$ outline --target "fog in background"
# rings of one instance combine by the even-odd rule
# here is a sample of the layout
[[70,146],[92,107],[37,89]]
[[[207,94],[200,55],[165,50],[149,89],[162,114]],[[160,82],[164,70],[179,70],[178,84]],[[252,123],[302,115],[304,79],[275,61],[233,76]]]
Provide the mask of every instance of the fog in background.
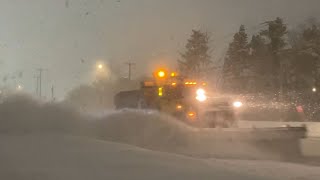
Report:
[[[283,18],[290,28],[296,24],[310,17],[320,17],[320,1],[316,0],[208,0],[96,0],[30,0],[26,1],[16,0],[0,0],[0,85],[14,87],[18,84],[22,84],[25,90],[34,93],[35,89],[35,69],[41,67],[47,69],[44,73],[44,82],[43,86],[45,95],[49,96],[52,83],[56,88],[56,96],[60,99],[64,97],[65,93],[77,85],[91,81],[96,61],[103,61],[109,64],[118,77],[127,77],[127,67],[124,63],[130,60],[136,63],[133,72],[135,77],[151,72],[151,67],[162,61],[173,66],[189,35],[192,29],[200,29],[209,32],[212,38],[211,46],[214,50],[212,56],[214,60],[220,60],[226,50],[228,42],[241,23],[247,26],[249,33],[256,33],[260,28],[258,24],[267,20],[271,20],[278,16]],[[10,78],[20,71],[24,72],[22,79]],[[6,76],[10,77],[5,83],[1,80]]]

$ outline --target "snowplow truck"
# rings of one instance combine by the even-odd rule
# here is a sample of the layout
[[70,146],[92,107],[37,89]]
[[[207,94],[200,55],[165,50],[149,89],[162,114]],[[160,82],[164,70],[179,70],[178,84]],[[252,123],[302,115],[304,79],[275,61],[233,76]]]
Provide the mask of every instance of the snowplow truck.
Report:
[[242,104],[241,102],[233,102],[232,100],[224,98],[216,98],[207,92],[207,84],[206,82],[180,76],[175,72],[168,72],[164,68],[153,73],[153,77],[145,81],[141,82],[141,88],[137,90],[120,92],[114,97],[114,102],[116,109],[122,109],[126,108],[133,109],[151,109],[171,115],[180,120],[190,125],[198,127],[208,127],[212,128],[217,127],[221,127],[226,128],[236,126],[235,108],[239,108]]
[[194,127],[190,134],[189,139],[193,139],[188,146],[186,154],[191,153],[193,156],[195,152],[200,156],[249,158],[260,159],[276,159],[295,160],[301,158],[300,145],[300,140],[306,137],[307,130],[306,127],[293,127],[287,126],[272,128],[237,128],[236,112],[242,107],[242,103],[233,99],[215,97],[215,95],[210,93],[206,82],[183,77],[174,72],[169,73],[164,68],[153,73],[153,77],[142,82],[140,89],[129,91],[122,91],[115,95],[114,102],[116,109],[133,109],[154,110],[171,115],[184,122]]

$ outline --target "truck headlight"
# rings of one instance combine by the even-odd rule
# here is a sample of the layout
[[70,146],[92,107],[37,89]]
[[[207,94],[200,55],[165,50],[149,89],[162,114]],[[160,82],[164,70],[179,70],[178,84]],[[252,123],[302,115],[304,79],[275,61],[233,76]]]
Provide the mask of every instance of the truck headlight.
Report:
[[233,105],[235,108],[239,108],[243,106],[243,103],[239,101],[235,101],[234,103],[233,101]]
[[201,102],[205,101],[207,98],[205,90],[200,88],[200,90],[199,88],[196,92],[196,99]]
[[176,104],[176,110],[180,110],[179,111],[182,109],[182,105],[178,104],[177,106]]

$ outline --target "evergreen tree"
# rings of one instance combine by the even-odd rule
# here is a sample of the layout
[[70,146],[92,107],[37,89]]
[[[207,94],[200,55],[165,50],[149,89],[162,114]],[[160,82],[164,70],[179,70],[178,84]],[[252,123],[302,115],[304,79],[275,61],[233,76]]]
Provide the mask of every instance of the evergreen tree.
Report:
[[195,77],[202,77],[204,72],[206,71],[211,62],[209,52],[209,39],[210,39],[208,34],[199,30],[192,30],[192,33],[185,47],[186,51],[180,55],[182,59],[178,61],[179,69],[180,69],[180,73],[187,76],[188,75]]
[[286,33],[287,35],[287,28],[282,19],[279,17],[272,21],[268,21],[263,24],[267,24],[267,29],[260,32],[260,35],[269,41],[268,46],[269,51],[272,56],[271,61],[271,67],[272,71],[270,72],[273,76],[272,85],[273,86],[275,91],[277,92],[282,89],[284,77],[287,76],[284,74],[283,63],[285,62],[281,62],[281,58],[280,55],[282,51],[286,45],[285,38]]
[[269,50],[269,46],[266,42],[265,38],[264,38],[260,35],[253,35],[251,40],[249,44],[250,50],[249,64],[250,66],[251,71],[254,77],[254,92],[269,92],[273,90],[274,90],[274,85],[273,80],[274,82],[273,66],[272,62],[273,56],[270,52]]
[[263,24],[265,24],[269,27],[267,29],[260,32],[261,35],[269,40],[270,40],[269,47],[272,53],[275,54],[277,53],[284,48],[286,44],[284,38],[284,37],[287,33],[287,28],[282,19],[278,17],[276,20],[272,21],[268,21]]
[[311,91],[314,86],[319,90],[320,84],[320,26],[316,23],[312,24],[312,21],[307,21],[301,28],[295,31],[299,33],[294,37],[296,37],[294,46],[290,50],[289,57],[291,64],[291,70],[289,75],[287,78],[289,81],[289,85],[290,91],[294,93],[299,94],[296,98],[298,97],[299,103],[305,107],[305,113],[308,119],[311,120],[319,119],[316,114],[320,112],[317,107],[319,107],[319,93],[313,92]]
[[265,40],[259,35],[253,35],[249,46],[250,46],[251,50],[251,55],[259,56],[264,55],[267,53],[267,48],[265,42]]
[[246,77],[246,71],[248,68],[248,63],[247,59],[249,54],[248,41],[248,37],[246,33],[244,25],[241,25],[238,32],[234,34],[233,40],[229,45],[229,46],[225,59],[223,69],[223,89],[231,91],[239,91],[243,90],[246,83],[243,81],[245,81],[244,77]]
[[[315,25],[311,26],[313,27],[307,28],[305,29],[302,34],[300,42],[295,50],[294,57],[294,62],[295,72],[296,76],[301,77],[305,77],[302,80],[300,77],[300,79],[301,80],[296,82],[296,86],[300,85],[301,88],[306,87],[310,89],[311,86],[320,86],[320,28]],[[309,81],[309,84],[304,84],[308,81]],[[298,80],[299,80],[299,78],[295,78]]]

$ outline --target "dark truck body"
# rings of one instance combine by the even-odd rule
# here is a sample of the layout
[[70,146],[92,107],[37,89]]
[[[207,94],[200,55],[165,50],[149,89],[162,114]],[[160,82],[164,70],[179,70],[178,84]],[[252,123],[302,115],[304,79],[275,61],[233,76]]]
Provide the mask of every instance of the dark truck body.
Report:
[[116,94],[114,98],[114,104],[116,109],[132,108],[133,109],[139,108],[140,104],[139,104],[141,100],[142,96],[142,94],[141,90],[133,90],[131,91],[123,91]]

